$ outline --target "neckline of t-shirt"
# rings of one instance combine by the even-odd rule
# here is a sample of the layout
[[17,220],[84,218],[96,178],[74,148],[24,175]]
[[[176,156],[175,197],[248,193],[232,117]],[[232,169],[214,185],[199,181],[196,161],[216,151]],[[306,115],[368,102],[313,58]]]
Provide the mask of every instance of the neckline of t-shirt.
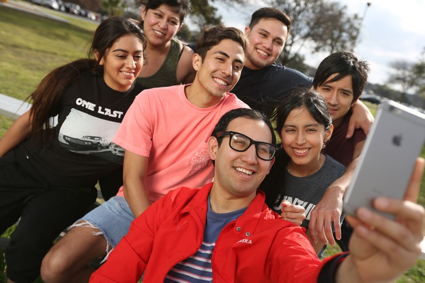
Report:
[[198,112],[210,112],[215,109],[218,108],[229,95],[229,93],[226,93],[222,100],[221,100],[216,104],[212,106],[205,108],[201,108],[191,103],[187,98],[185,92],[185,88],[191,84],[186,84],[188,85],[182,85],[182,86],[179,91],[179,95],[183,102],[185,104],[190,108]]

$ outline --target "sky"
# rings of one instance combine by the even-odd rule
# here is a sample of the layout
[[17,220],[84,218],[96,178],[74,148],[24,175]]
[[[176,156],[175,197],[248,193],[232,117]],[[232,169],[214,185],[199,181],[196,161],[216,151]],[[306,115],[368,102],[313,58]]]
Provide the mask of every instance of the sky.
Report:
[[[377,0],[373,1],[355,0],[336,0],[347,7],[347,13],[352,14],[356,13],[361,16],[365,15],[360,33],[360,41],[354,51],[358,58],[369,62],[371,69],[368,82],[381,84],[385,84],[391,72],[389,63],[395,60],[405,60],[415,62],[420,56],[425,47],[425,0]],[[252,7],[247,6],[235,8],[228,7],[223,4],[215,4],[218,9],[218,14],[222,16],[222,20],[226,26],[233,26],[243,30],[245,26],[249,23],[250,15],[260,6]],[[321,60],[329,54],[322,53],[311,54],[307,52],[303,52],[307,64],[317,67]],[[366,9],[368,1],[372,4]]]

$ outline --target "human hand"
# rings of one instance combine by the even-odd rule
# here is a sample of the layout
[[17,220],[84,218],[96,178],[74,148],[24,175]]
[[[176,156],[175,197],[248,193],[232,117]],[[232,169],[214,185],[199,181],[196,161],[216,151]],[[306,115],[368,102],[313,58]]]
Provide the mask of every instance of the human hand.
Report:
[[137,20],[132,18],[128,18],[128,20],[132,22],[138,26],[139,28],[141,23],[139,20]]
[[305,218],[306,218],[305,212],[305,208],[303,206],[290,204],[292,203],[286,200],[282,202],[282,209],[281,218],[294,223],[295,224],[300,226]]
[[333,187],[328,188],[320,201],[313,210],[310,215],[309,229],[308,229],[310,237],[313,243],[318,243],[319,239],[324,245],[328,243],[333,246],[335,245],[335,240],[333,236],[332,223],[334,224],[335,235],[338,240],[341,239],[341,232],[340,219],[342,212],[342,204],[343,192],[339,189],[341,188]]
[[348,128],[346,138],[351,138],[355,130],[356,129],[361,128],[364,132],[367,135],[373,122],[374,122],[374,118],[370,111],[369,110],[361,101],[357,101],[352,108],[353,113],[350,119]]
[[[394,280],[407,270],[413,266],[421,254],[420,244],[424,237],[423,233],[425,213],[423,207],[415,203],[419,193],[419,189],[424,167],[424,159],[418,159],[403,200],[390,199],[381,197],[374,200],[373,204],[376,209],[396,216],[396,220],[392,220],[365,208],[359,208],[356,213],[357,219],[347,215],[347,221],[353,226],[354,232],[350,244],[350,254],[337,271],[337,276],[341,281],[337,282],[347,282],[346,278],[351,278],[356,282],[385,282]],[[344,274],[342,273],[353,272],[352,274]]]

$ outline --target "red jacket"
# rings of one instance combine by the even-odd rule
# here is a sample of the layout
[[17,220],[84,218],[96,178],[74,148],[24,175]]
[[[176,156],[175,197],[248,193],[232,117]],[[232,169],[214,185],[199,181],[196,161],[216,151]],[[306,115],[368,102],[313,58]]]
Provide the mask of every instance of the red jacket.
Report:
[[[316,255],[303,229],[293,223],[279,219],[279,215],[273,212],[265,205],[263,192],[259,192],[243,215],[223,228],[216,242],[212,258],[213,282],[317,282],[317,277],[320,271],[319,265],[323,265]],[[176,264],[194,254],[200,246],[202,242],[207,210],[207,200],[212,184],[208,184],[199,190],[195,189],[182,188],[172,191],[148,208],[141,216],[134,220],[127,235],[123,238],[110,255],[106,263],[96,272],[92,276],[90,282],[137,282],[146,269],[142,282],[163,282],[166,275]]]

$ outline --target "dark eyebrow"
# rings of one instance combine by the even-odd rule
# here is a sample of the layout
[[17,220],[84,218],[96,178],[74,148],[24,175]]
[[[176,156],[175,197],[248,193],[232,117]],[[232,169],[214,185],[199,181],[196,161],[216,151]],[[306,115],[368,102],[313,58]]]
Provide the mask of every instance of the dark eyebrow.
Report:
[[213,54],[217,54],[218,53],[228,58],[230,58],[230,56],[226,53],[222,51],[217,51]]
[[349,89],[345,89],[343,88],[340,90],[350,93],[351,93],[353,92]]
[[[283,43],[284,41],[285,40],[280,37],[274,37],[273,40],[278,40]],[[271,35],[272,34],[268,31],[262,28],[259,28],[259,30],[263,32],[269,34],[267,35]]]
[[[222,51],[217,51],[213,53],[216,54],[220,54],[224,56],[229,59],[230,59],[230,56],[226,53]],[[238,59],[233,60],[243,65],[244,64],[242,60]]]
[[[311,127],[318,127],[321,125],[318,123],[314,123],[312,124],[308,124],[304,126],[304,128]],[[286,124],[282,127],[284,128],[293,127],[297,127],[294,125],[290,124]]]
[[[321,85],[319,86],[322,87],[326,87],[334,89],[336,88],[332,86],[328,83],[326,82]],[[350,94],[354,92],[353,91],[349,89],[341,88],[342,91],[350,93]]]
[[[163,15],[165,15],[165,12],[159,9],[159,6],[157,9],[153,9],[153,10],[158,12],[162,14]],[[170,16],[170,18],[174,18],[173,19],[178,21],[179,22],[180,22],[180,18],[177,16]]]
[[116,49],[111,52],[122,52],[129,53],[129,51],[122,49]]
[[[128,51],[123,49],[119,49],[119,48],[112,51],[113,52],[118,52],[131,53]],[[140,53],[144,51],[141,50],[137,50],[133,53]]]
[[259,28],[260,31],[261,29],[261,31],[266,33],[269,34],[270,34],[270,32],[262,28]]

